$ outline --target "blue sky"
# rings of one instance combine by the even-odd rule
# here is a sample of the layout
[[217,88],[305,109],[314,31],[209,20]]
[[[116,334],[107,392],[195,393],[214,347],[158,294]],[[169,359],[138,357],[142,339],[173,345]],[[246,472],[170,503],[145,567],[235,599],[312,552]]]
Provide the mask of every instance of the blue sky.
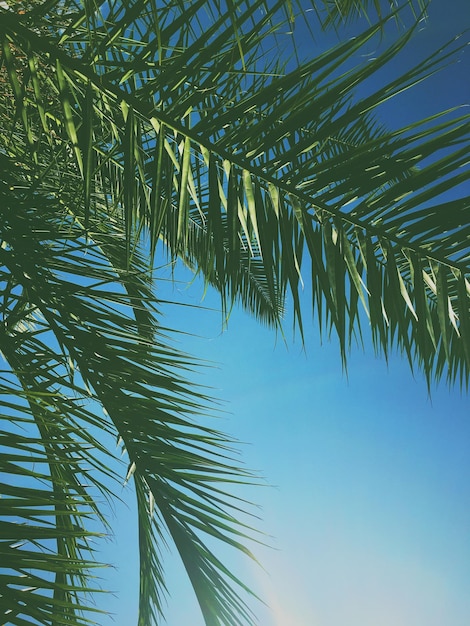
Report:
[[[181,338],[181,349],[217,364],[203,372],[197,381],[211,386],[227,412],[218,425],[242,442],[242,457],[248,467],[260,471],[268,486],[247,490],[246,496],[261,506],[259,527],[269,535],[272,548],[256,550],[266,572],[231,555],[227,557],[271,607],[255,606],[261,626],[469,626],[470,620],[470,398],[441,384],[429,396],[425,381],[417,371],[413,376],[405,359],[393,354],[388,362],[376,356],[366,338],[365,350],[353,349],[347,375],[343,373],[336,340],[321,339],[306,314],[306,350],[286,331],[288,345],[241,311],[234,311],[227,330],[222,333],[220,313],[168,306],[164,311],[168,322],[198,336]],[[117,564],[106,583],[119,593],[119,598],[103,599],[101,606],[115,612],[114,625],[123,626],[136,623],[138,576],[135,518],[132,495],[128,492],[129,508],[120,505],[116,511],[116,539],[107,546],[102,557]],[[388,106],[385,112],[391,124],[425,115],[450,106],[470,102],[470,90],[466,72],[470,61],[468,53],[461,62]],[[470,5],[464,0],[433,0],[427,29],[418,34],[409,54],[423,55],[470,23]],[[174,554],[167,562],[170,593],[167,626],[203,626],[191,591]],[[198,282],[185,288],[186,273],[176,273],[183,283],[174,288],[167,287],[169,298],[199,305],[203,290]],[[203,304],[216,308],[218,300],[209,293]]]
[[[255,566],[245,569],[231,554],[230,559],[250,580],[272,609],[257,608],[261,626],[443,626],[467,626],[470,618],[470,506],[470,430],[468,397],[442,386],[428,394],[425,382],[418,374],[414,380],[404,359],[393,357],[387,366],[382,358],[373,358],[371,348],[351,354],[348,377],[342,373],[337,342],[321,342],[313,329],[307,340],[307,355],[296,342],[287,349],[272,333],[237,311],[232,317],[228,331],[220,335],[218,314],[195,312],[184,315],[189,329],[205,337],[184,342],[184,347],[203,357],[222,363],[201,376],[201,382],[215,387],[217,396],[227,401],[228,415],[222,419],[221,426],[246,444],[241,447],[246,466],[260,471],[271,486],[247,490],[247,496],[261,505],[262,529],[273,537],[268,540],[274,549],[256,550],[266,572]],[[119,626],[135,622],[136,569],[135,546],[132,541],[133,512],[119,508],[118,535],[107,558],[115,557],[119,568],[115,581],[123,594],[119,602],[111,603]],[[203,626],[189,587],[175,562],[168,560],[171,589],[167,625]]]

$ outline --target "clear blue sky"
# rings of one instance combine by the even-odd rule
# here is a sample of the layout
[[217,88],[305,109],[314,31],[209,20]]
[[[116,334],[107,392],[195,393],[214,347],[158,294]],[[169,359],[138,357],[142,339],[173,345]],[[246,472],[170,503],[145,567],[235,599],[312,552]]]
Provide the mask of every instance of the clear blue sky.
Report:
[[[307,323],[306,354],[298,341],[289,341],[288,349],[275,335],[238,310],[233,313],[227,332],[221,333],[220,314],[170,307],[164,309],[169,327],[176,325],[200,336],[180,343],[183,350],[219,364],[200,375],[199,382],[215,387],[215,395],[227,402],[220,427],[244,442],[242,454],[247,466],[260,471],[272,487],[250,489],[245,495],[262,506],[260,527],[270,535],[273,548],[256,551],[266,571],[229,558],[270,605],[269,610],[257,605],[260,626],[469,626],[470,616],[470,398],[442,384],[429,397],[424,379],[418,374],[413,377],[405,360],[394,355],[386,366],[384,359],[375,357],[370,345],[352,352],[347,377],[343,374],[337,344],[326,339],[321,343],[315,328]],[[115,626],[135,625],[138,582],[136,532],[132,493],[128,493],[129,508],[120,505],[116,512],[116,539],[104,550],[103,559],[115,562],[117,569],[104,584],[118,591],[121,597],[103,599],[101,606],[115,612]],[[386,114],[393,125],[452,105],[470,103],[470,89],[465,69],[470,70],[468,53],[460,64],[388,106]],[[418,35],[410,54],[425,55],[434,46],[470,24],[470,4],[465,0],[432,0],[427,29]],[[203,626],[192,593],[175,556],[168,559],[169,599],[167,626]],[[187,290],[181,286],[168,293],[184,302],[200,304],[202,290],[198,282]],[[217,307],[217,300],[209,295],[203,304]]]

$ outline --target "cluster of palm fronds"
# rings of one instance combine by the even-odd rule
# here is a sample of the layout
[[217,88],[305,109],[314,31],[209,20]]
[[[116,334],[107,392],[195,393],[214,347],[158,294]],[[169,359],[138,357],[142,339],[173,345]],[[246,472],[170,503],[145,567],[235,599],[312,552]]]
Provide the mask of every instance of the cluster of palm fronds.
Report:
[[[230,484],[253,479],[232,460],[228,439],[201,419],[210,400],[184,378],[196,363],[176,351],[158,322],[158,300],[152,287],[151,270],[159,242],[219,290],[225,310],[237,301],[265,322],[280,328],[287,296],[302,331],[301,283],[311,279],[313,309],[321,326],[337,331],[344,360],[351,340],[368,324],[377,348],[385,352],[397,344],[428,376],[468,384],[470,365],[469,205],[461,186],[469,177],[469,117],[455,110],[392,132],[376,122],[374,109],[437,70],[463,47],[455,42],[396,79],[384,80],[383,68],[405,47],[413,29],[383,44],[389,13],[380,2],[320,1],[309,4],[279,1],[141,0],[10,2],[0,2],[0,261],[0,327],[2,415],[0,462],[5,484],[0,502],[0,617],[12,624],[91,623],[95,519],[105,522],[99,502],[109,497],[115,461],[103,441],[116,436],[129,457],[128,478],[134,480],[138,502],[141,569],[139,625],[155,624],[162,613],[165,583],[160,550],[169,537],[176,544],[208,625],[252,623],[250,610],[231,585],[241,584],[204,543],[205,534],[241,549],[248,530],[237,518],[240,503],[228,494]],[[319,38],[322,29],[362,15],[378,20],[354,38],[302,60],[287,30],[306,22]],[[372,45],[383,50],[365,64],[359,56]],[[418,20],[423,2],[409,3]],[[402,20],[402,10],[392,12],[392,20]],[[370,79],[382,76],[380,88]]]

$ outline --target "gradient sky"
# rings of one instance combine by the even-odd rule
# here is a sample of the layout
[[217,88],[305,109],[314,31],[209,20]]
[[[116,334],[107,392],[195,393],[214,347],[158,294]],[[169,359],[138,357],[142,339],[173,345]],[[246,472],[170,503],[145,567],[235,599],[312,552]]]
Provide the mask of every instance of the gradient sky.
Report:
[[[217,425],[246,444],[240,447],[246,466],[260,471],[270,486],[248,490],[245,496],[261,505],[261,529],[268,534],[273,548],[256,551],[266,571],[230,556],[230,560],[271,607],[256,606],[260,626],[468,626],[470,619],[470,398],[442,383],[429,394],[421,374],[412,375],[405,360],[395,354],[387,365],[382,357],[375,357],[367,338],[365,350],[352,350],[347,377],[342,371],[337,341],[321,340],[306,314],[306,352],[287,330],[288,345],[243,313],[234,311],[227,331],[222,332],[219,313],[167,306],[164,310],[168,326],[177,326],[199,336],[181,339],[181,349],[218,364],[201,375],[198,382],[212,386],[228,413]],[[104,584],[119,592],[119,598],[103,598],[100,606],[114,612],[115,626],[136,625],[138,578],[135,514],[132,495],[128,492],[129,508],[120,505],[116,511],[116,536],[101,556],[117,565]],[[470,103],[469,53],[461,62],[414,91],[386,106],[385,115],[392,126],[454,105]],[[404,63],[424,55],[470,23],[470,3],[466,0],[432,0],[428,27],[418,34]],[[204,626],[191,591],[175,556],[168,559],[168,582],[171,593],[167,616],[167,626]],[[168,291],[169,297],[198,305],[201,301],[202,287],[196,282],[187,290],[183,284]],[[217,308],[217,300],[209,293],[203,304]],[[187,276],[181,271],[177,275],[183,282]]]

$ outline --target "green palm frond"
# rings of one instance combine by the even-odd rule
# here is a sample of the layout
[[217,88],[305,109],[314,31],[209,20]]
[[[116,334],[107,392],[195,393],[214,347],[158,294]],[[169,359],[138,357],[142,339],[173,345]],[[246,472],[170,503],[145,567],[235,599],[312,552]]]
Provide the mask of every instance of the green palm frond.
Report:
[[[96,567],[92,540],[102,535],[107,525],[97,501],[110,498],[109,481],[114,477],[109,467],[109,453],[92,432],[98,429],[104,434],[113,430],[89,408],[89,395],[77,380],[71,358],[58,346],[44,317],[31,295],[30,285],[36,270],[51,278],[50,270],[44,262],[36,267],[37,239],[44,236],[44,220],[36,220],[37,229],[22,209],[14,184],[20,180],[10,176],[3,158],[2,182],[8,184],[8,194],[1,193],[1,285],[2,313],[1,348],[2,360],[10,369],[1,369],[0,388],[2,399],[0,463],[4,478],[0,503],[0,524],[3,530],[0,545],[2,569],[0,595],[0,615],[11,624],[36,623],[94,623],[86,597],[100,588],[84,575],[86,571]],[[102,530],[98,533],[91,519],[101,522]]]
[[[398,77],[389,77],[387,69],[406,47],[414,26],[384,45],[387,23],[405,16],[400,10],[383,11],[380,2],[313,2],[303,16],[304,2],[246,1],[111,0],[107,2],[49,0],[2,4],[0,16],[0,201],[0,296],[3,319],[0,347],[6,364],[2,376],[2,467],[18,479],[0,502],[7,541],[1,544],[7,569],[1,583],[2,611],[12,623],[62,623],[89,623],[88,594],[94,590],[92,540],[98,531],[90,519],[103,519],[99,500],[107,498],[115,461],[102,438],[118,437],[129,458],[128,477],[136,483],[141,563],[140,625],[159,622],[166,590],[161,550],[167,542],[175,542],[208,625],[253,623],[250,610],[236,592],[245,587],[210,551],[213,538],[242,550],[252,530],[236,520],[247,505],[227,495],[230,484],[255,480],[232,459],[232,442],[204,422],[210,399],[186,380],[197,363],[175,350],[159,322],[159,303],[153,292],[152,273],[157,247],[163,244],[171,261],[180,259],[220,292],[225,312],[237,301],[263,321],[280,329],[286,306],[292,306],[295,322],[303,329],[302,285],[311,287],[313,310],[321,327],[338,332],[344,362],[351,341],[369,327],[377,349],[386,354],[396,344],[430,379],[443,376],[467,386],[470,372],[469,257],[468,199],[463,192],[469,177],[469,115],[451,110],[391,131],[378,121],[381,104],[437,72],[464,47],[455,41]],[[319,19],[306,25],[317,32],[365,15],[372,19],[361,34],[299,62],[294,30],[316,13]],[[426,3],[409,2],[419,20]]]
[[[315,301],[339,335],[343,353],[361,318],[356,300],[364,302],[376,343],[385,353],[394,342],[404,349],[411,363],[419,363],[429,378],[443,374],[445,363],[450,380],[467,380],[469,362],[466,335],[468,308],[463,297],[467,269],[466,224],[461,219],[451,235],[418,242],[415,235],[436,231],[435,215],[461,214],[467,205],[467,199],[438,200],[443,192],[457,188],[468,179],[468,117],[449,113],[391,132],[378,125],[371,114],[384,102],[435,72],[463,46],[448,46],[404,74],[359,99],[353,97],[355,88],[377,74],[405,47],[412,31],[408,31],[366,65],[349,61],[372,45],[383,29],[381,23],[287,72],[271,63],[267,74],[257,67],[283,3],[261,11],[265,3],[238,3],[235,29],[230,11],[219,14],[206,30],[200,14],[205,3],[192,4],[193,20],[184,19],[175,3],[171,19],[160,9],[140,11],[140,3],[130,4],[122,17],[97,22],[97,13],[84,14],[58,37],[45,16],[42,37],[9,15],[5,23],[5,50],[21,41],[30,65],[48,71],[47,87],[60,147],[45,148],[68,159],[72,171],[84,181],[78,200],[85,225],[98,201],[125,225],[128,258],[142,232],[149,232],[151,251],[162,237],[174,257],[182,257],[221,290],[224,305],[235,297],[270,323],[280,324],[285,292],[293,293],[295,317],[301,325],[298,276],[309,252]],[[45,97],[32,88],[33,76],[24,70],[22,83],[8,52],[4,57],[18,120],[11,136],[22,126],[24,151],[35,148],[27,112],[40,116]],[[449,293],[447,305],[434,287],[440,266]],[[32,92],[25,107],[21,95]],[[85,26],[92,14],[96,23]],[[329,262],[336,258],[337,272]]]
[[[320,0],[316,2],[312,2],[313,7],[319,17],[323,28],[327,29],[331,27],[338,28],[345,24],[351,23],[361,18],[372,24],[376,19],[382,20],[387,17],[390,13],[394,14],[396,19],[399,17],[396,11],[397,5],[396,1],[390,0],[383,2],[380,0]],[[419,18],[424,15],[430,0],[416,0],[406,3],[401,3],[400,6],[406,6],[412,13],[415,18]]]
[[[242,541],[253,533],[238,519],[240,510],[249,506],[226,494],[227,485],[253,482],[255,478],[232,460],[232,446],[227,437],[205,424],[210,399],[183,379],[197,364],[178,352],[166,339],[164,329],[157,324],[157,304],[148,281],[148,274],[135,249],[130,267],[127,260],[125,233],[112,220],[96,222],[90,217],[88,231],[37,181],[27,179],[27,164],[13,163],[3,156],[3,188],[1,207],[1,250],[3,316],[2,353],[6,365],[2,395],[18,399],[4,402],[4,440],[0,455],[4,473],[19,477],[10,490],[5,487],[0,520],[6,531],[2,551],[3,583],[0,606],[7,623],[22,624],[26,614],[42,623],[89,623],[87,598],[100,588],[93,584],[94,551],[90,539],[97,536],[96,521],[106,522],[100,501],[112,497],[109,482],[116,478],[114,455],[108,451],[109,437],[119,438],[129,459],[127,479],[136,480],[141,560],[141,598],[139,624],[156,623],[162,613],[162,598],[166,590],[162,573],[161,550],[164,542],[172,541],[181,555],[208,623],[249,623],[250,612],[231,586],[244,586],[214,555],[205,538],[215,537],[249,554]],[[40,489],[22,483],[27,480],[46,484]],[[18,587],[23,576],[28,584]],[[28,435],[17,432],[22,426]]]

